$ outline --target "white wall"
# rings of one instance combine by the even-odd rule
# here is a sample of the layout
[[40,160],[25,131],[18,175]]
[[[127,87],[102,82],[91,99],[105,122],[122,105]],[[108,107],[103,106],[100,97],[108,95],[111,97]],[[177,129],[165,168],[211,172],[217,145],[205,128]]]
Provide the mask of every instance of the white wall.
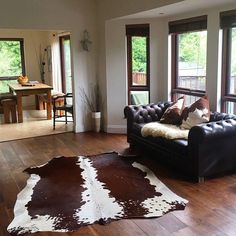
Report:
[[[96,58],[97,30],[96,26],[97,16],[96,10],[97,10],[96,0],[39,0],[41,1],[23,0],[19,1],[15,0],[9,0],[7,1],[2,1],[0,11],[0,28],[11,29],[50,30],[63,30],[71,32],[72,61],[74,85],[75,108],[76,124],[75,131],[77,132],[85,130],[83,114],[84,108],[78,91],[80,86],[95,78],[96,62]],[[91,52],[85,53],[81,48],[80,43],[85,29],[87,29],[93,42]]]
[[[99,35],[98,58],[98,76],[99,82],[103,92],[103,97],[111,104],[110,100],[110,96],[107,96],[107,92],[109,89],[108,84],[110,83],[107,79],[107,70],[111,71],[106,64],[107,60],[106,55],[106,42],[110,46],[108,41],[110,36],[107,34],[118,34],[119,29],[112,28],[111,24],[109,20],[120,17],[160,7],[183,1],[184,0],[144,0],[146,1],[140,0],[98,0],[98,23]],[[124,127],[124,121],[121,117],[121,112],[115,122],[108,121],[108,116],[113,117],[118,116],[118,110],[115,115],[108,110],[105,102],[103,114],[103,118],[105,130],[107,130],[108,125],[113,133],[115,126],[119,131],[119,127]],[[110,29],[110,33],[105,32],[105,28],[109,31]],[[116,41],[119,46],[119,42],[115,39],[115,43]],[[119,124],[117,124],[117,119],[119,120]],[[126,57],[122,56],[122,60]],[[118,108],[120,113],[120,105]],[[123,39],[121,43],[125,42]],[[109,51],[108,55],[111,53]],[[125,74],[122,72],[123,76]],[[119,97],[116,98],[119,99]]]
[[[50,45],[48,36],[49,32],[45,31],[41,31],[21,30],[0,30],[0,38],[23,38],[24,40],[24,50],[25,62],[26,74],[30,80],[35,80],[40,81],[39,56],[40,56],[40,46],[43,49]],[[30,106],[35,104],[35,101],[34,96],[29,96],[27,97],[23,97],[23,106]],[[46,83],[51,85],[51,74],[48,70],[46,64],[45,69],[45,77]]]
[[[108,22],[106,25],[106,61],[107,71],[106,75],[107,81],[107,109],[108,111],[107,116],[108,124],[107,131],[115,133],[117,129],[122,129],[124,124],[124,116],[122,111],[119,107],[123,105],[121,104],[126,104],[126,94],[127,88],[126,81],[126,50],[125,46],[126,44],[124,34],[125,36],[125,29],[124,24],[118,21]],[[111,123],[109,122],[110,120],[114,121]],[[122,70],[119,69],[122,68]]]
[[115,20],[107,21],[106,26],[106,63],[107,71],[106,75],[107,81],[107,132],[115,133],[120,132],[125,132],[126,128],[126,121],[124,118],[123,109],[128,104],[127,91],[127,57],[126,48],[125,25],[128,24],[150,23],[150,101],[154,102],[162,99],[165,93],[166,87],[164,79],[165,70],[162,69],[167,66],[166,60],[167,56],[167,52],[163,46],[163,45],[168,46],[163,36],[165,22],[147,19],[148,20]]
[[150,23],[151,32],[150,33],[150,44],[151,48],[150,53],[151,63],[150,68],[151,78],[151,102],[164,101],[168,100],[170,97],[170,80],[168,68],[168,41],[168,22],[180,19],[203,15],[208,15],[208,19],[207,68],[207,75],[206,92],[209,97],[211,110],[219,110],[221,77],[219,60],[221,56],[219,53],[221,48],[219,34],[219,12],[225,10],[236,9],[236,4],[232,4],[224,7],[218,8],[200,10],[166,18],[147,19],[125,20],[111,20],[106,23],[106,62],[107,98],[107,132],[124,132],[127,123],[122,118],[124,106],[127,104],[126,68],[125,31],[125,25],[132,23],[136,24],[141,23]]

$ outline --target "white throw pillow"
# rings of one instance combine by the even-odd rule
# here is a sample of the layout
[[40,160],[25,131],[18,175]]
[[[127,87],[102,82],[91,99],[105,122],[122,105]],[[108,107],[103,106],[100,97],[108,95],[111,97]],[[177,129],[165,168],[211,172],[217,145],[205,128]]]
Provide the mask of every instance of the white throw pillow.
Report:
[[196,108],[195,111],[191,112],[189,112],[187,119],[182,121],[181,129],[189,129],[194,126],[198,124],[199,124],[210,121],[209,120],[209,117],[206,115],[209,113],[208,109],[200,110]]

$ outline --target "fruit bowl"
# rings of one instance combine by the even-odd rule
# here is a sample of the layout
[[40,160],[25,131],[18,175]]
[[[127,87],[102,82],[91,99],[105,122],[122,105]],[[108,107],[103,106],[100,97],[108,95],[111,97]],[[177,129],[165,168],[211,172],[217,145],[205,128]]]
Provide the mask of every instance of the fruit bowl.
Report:
[[19,84],[26,84],[29,80],[27,76],[19,76],[17,80]]

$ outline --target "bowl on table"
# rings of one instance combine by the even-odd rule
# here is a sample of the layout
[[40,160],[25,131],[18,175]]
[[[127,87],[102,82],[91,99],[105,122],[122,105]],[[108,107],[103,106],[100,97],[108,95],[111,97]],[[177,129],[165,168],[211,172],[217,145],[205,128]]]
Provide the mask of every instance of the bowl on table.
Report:
[[19,84],[23,85],[27,83],[28,83],[29,80],[27,76],[19,76],[17,80]]

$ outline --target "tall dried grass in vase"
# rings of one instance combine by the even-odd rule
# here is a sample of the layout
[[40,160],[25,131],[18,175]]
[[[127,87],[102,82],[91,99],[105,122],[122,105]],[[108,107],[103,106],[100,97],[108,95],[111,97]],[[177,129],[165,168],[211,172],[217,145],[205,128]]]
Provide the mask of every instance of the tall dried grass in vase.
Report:
[[84,88],[81,88],[80,90],[80,94],[83,101],[87,107],[91,112],[101,112],[102,101],[101,97],[100,90],[98,83],[94,83],[96,84],[91,84],[90,89],[86,94],[86,92]]
[[90,86],[90,89],[87,94],[84,88],[81,88],[80,90],[80,94],[82,98],[83,102],[84,102],[88,109],[92,114],[93,126],[93,130],[96,132],[100,132],[101,128],[101,112],[102,102],[100,90],[99,86],[96,82],[95,84]]

